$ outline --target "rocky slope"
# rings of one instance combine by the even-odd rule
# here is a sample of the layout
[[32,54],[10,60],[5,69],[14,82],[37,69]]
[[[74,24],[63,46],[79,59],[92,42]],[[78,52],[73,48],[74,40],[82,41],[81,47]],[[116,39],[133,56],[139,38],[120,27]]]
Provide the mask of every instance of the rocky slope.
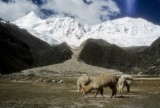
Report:
[[48,66],[31,69],[22,71],[23,76],[24,75],[36,75],[41,76],[45,75],[54,76],[69,76],[85,74],[93,75],[101,73],[111,73],[122,74],[122,72],[126,73],[139,74],[137,73],[146,74],[158,75],[160,74],[159,55],[160,55],[159,50],[160,45],[159,44],[159,39],[156,40],[152,45],[148,47],[144,46],[138,47],[134,47],[122,48],[117,46],[113,44],[111,44],[103,40],[99,39],[89,39],[81,45],[78,49],[72,49],[73,54],[71,59],[68,60],[62,63],[60,63]]
[[[152,43],[153,40],[159,37],[158,33],[159,26],[149,23],[139,18],[140,25],[136,28],[137,20],[128,18],[124,18],[123,20],[116,20],[97,25],[91,27],[82,25],[70,18],[66,19],[67,18],[58,18],[43,20],[39,19],[35,20],[32,13],[30,14],[28,22],[21,23],[26,17],[23,18],[17,23],[28,27],[27,30],[21,29],[14,25],[10,23],[0,22],[0,58],[1,60],[0,73],[5,73],[22,70],[28,68],[36,67],[41,66],[52,65],[43,70],[49,70],[49,72],[56,72],[69,73],[75,72],[80,73],[99,72],[100,67],[104,68],[117,69],[124,72],[134,71],[139,72],[147,73],[148,74],[153,73],[160,74],[160,53],[160,37]],[[52,42],[59,45],[54,45],[52,46],[27,32],[31,30],[33,35],[35,30],[41,30],[42,34],[37,32],[36,36],[43,36],[42,38],[43,40],[47,39],[54,40]],[[143,43],[142,45],[151,45],[149,46],[129,47],[120,47],[115,44],[112,44],[116,42],[124,43],[125,46],[132,46],[133,44],[140,45],[139,43]],[[51,36],[56,32],[64,34],[57,34],[57,40]],[[70,46],[74,48],[80,44],[82,42],[81,46],[76,49],[71,49]],[[47,30],[52,29],[51,31],[46,31],[46,27]],[[29,24],[33,21],[33,25]],[[96,39],[88,39],[91,37]],[[36,69],[38,72],[42,70]],[[130,39],[127,42],[126,39]],[[123,45],[119,44],[120,46],[124,46]],[[28,28],[33,28],[29,30]],[[143,28],[140,30],[138,29]],[[137,39],[134,41],[132,40]]]
[[117,69],[124,71],[128,68],[131,68],[136,62],[136,60],[132,54],[127,52],[121,48],[114,44],[111,44],[103,40],[99,39],[89,39],[81,45],[81,51],[79,55],[78,59],[83,61],[88,64],[92,65],[97,66],[108,68]]
[[151,45],[151,46],[144,48],[137,52],[135,54],[139,60],[139,62],[137,64],[138,67],[141,67],[143,72],[147,74],[160,74],[160,38],[158,38],[158,39],[154,41]]
[[20,39],[17,37],[20,36],[20,33],[17,33],[21,31],[19,31],[16,33],[15,34],[15,30],[12,29],[16,29],[19,27],[13,28],[16,27],[9,24],[4,23],[0,23],[0,58],[1,60],[0,65],[0,69],[1,73],[6,72],[6,73],[8,72],[20,70],[26,68],[28,68],[33,62],[33,58],[31,50],[29,46],[24,42]]
[[14,25],[3,21],[4,22],[0,22],[0,57],[1,61],[0,62],[0,73],[3,74],[11,72],[19,71],[20,70],[37,66],[42,66],[52,64],[59,63],[71,58],[72,53],[70,47],[64,43],[61,44],[57,46],[51,46],[45,42],[28,33],[27,31],[23,29],[19,29],[18,27]]

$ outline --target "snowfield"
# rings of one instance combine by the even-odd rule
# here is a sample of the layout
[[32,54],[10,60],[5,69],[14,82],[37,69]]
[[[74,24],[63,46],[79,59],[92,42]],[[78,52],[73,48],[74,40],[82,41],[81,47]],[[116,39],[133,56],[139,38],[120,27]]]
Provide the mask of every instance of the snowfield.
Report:
[[70,46],[73,48],[79,47],[83,42],[89,38],[99,39],[103,39],[110,43],[115,44],[122,47],[141,46],[148,46],[155,40],[160,36],[160,26],[156,25],[145,20],[141,18],[131,18],[127,17],[114,20],[110,20],[96,25],[90,25],[80,24],[77,20],[67,17],[54,17],[46,19],[40,19],[34,12],[30,12],[29,14],[11,23],[15,24],[21,28],[25,29],[33,35],[45,41],[51,45],[56,45],[65,42]]

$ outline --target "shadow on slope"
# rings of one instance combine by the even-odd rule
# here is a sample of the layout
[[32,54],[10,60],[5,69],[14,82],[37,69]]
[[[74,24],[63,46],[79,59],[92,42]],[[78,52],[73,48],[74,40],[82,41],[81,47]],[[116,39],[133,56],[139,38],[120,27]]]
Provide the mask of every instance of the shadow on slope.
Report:
[[51,48],[41,51],[34,55],[35,57],[34,56],[35,60],[34,65],[37,66],[43,66],[47,64],[51,64],[60,63],[66,60],[71,59],[73,53],[72,52],[70,47],[65,43],[61,43],[61,44],[54,46],[51,47]]
[[160,73],[160,37],[154,41],[150,46],[146,46],[134,47],[122,48],[126,51],[133,54],[135,57],[136,59],[137,57],[137,62],[134,69],[132,70],[136,73],[140,73],[139,72],[141,73],[155,75],[159,75]]
[[132,54],[127,52],[121,48],[113,44],[111,44],[103,40],[99,39],[88,39],[88,40],[84,42],[81,46],[81,51],[80,51],[78,59],[83,61],[88,64],[101,67],[110,68],[119,69],[117,70],[125,71],[129,69],[135,64],[136,60]]
[[139,60],[138,64],[137,62],[137,67],[141,67],[143,72],[146,74],[150,74],[159,75],[160,73],[160,37],[152,43],[151,46],[148,47],[144,49],[137,52],[136,51],[136,55]]
[[8,23],[4,23],[0,22],[0,60],[1,58],[0,65],[0,73],[3,74],[9,73],[12,72],[19,71],[23,69],[39,66],[41,66],[58,63],[62,62],[68,59],[70,59],[72,54],[71,49],[67,44],[63,43],[57,46],[51,46],[39,39],[35,37],[30,34],[25,30],[24,29],[20,29],[16,26],[12,24]]

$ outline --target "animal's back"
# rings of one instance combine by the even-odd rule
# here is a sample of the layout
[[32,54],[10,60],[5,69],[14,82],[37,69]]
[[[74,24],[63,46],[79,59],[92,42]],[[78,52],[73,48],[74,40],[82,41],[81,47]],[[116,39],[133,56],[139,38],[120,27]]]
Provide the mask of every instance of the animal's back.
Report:
[[77,81],[77,86],[79,85],[83,85],[81,86],[85,85],[90,82],[90,78],[85,74],[84,74],[78,78]]
[[100,75],[95,77],[93,81],[94,84],[93,85],[97,88],[101,86],[105,87],[106,85],[106,87],[112,84],[115,85],[116,85],[118,81],[118,77],[114,76],[116,75],[110,74],[102,74]]

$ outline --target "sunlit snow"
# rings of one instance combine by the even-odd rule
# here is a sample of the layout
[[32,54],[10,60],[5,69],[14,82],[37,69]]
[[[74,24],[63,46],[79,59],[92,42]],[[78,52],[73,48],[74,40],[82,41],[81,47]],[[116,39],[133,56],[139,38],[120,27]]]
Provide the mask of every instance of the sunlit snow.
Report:
[[73,48],[80,46],[82,42],[83,42],[89,38],[99,39],[103,39],[110,43],[115,44],[122,47],[141,46],[148,46],[155,40],[160,36],[160,26],[156,25],[145,20],[140,18],[131,18],[127,17],[119,19],[107,21],[100,24],[91,26],[89,25],[80,24],[77,20],[67,17],[61,17],[51,18],[43,20],[37,17],[35,13],[33,12],[32,12],[27,15],[13,22],[12,22],[20,27],[25,29],[35,36],[47,42],[52,45],[55,45],[60,43],[65,42]]

